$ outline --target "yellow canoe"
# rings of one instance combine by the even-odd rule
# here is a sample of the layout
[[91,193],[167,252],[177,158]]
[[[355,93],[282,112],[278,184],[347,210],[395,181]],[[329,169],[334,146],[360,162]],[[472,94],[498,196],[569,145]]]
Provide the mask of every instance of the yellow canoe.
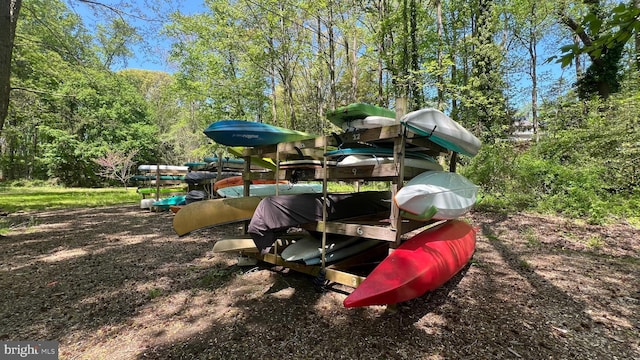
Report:
[[183,207],[175,215],[173,221],[173,229],[180,237],[193,231],[218,225],[248,220],[250,220],[262,197],[251,197],[228,198],[204,200],[191,203]]

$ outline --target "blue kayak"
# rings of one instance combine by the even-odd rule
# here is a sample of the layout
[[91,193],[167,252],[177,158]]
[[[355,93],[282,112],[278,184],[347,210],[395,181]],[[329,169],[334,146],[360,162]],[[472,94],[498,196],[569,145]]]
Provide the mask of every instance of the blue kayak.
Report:
[[251,147],[277,144],[283,142],[295,141],[314,138],[315,136],[310,134],[262,123],[240,120],[224,120],[211,123],[204,131],[205,135],[220,144],[230,146],[240,146]]

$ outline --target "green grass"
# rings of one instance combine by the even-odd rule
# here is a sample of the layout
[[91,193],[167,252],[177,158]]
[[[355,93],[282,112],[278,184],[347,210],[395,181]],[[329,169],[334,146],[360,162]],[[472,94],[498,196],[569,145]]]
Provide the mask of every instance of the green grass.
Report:
[[[55,209],[78,208],[95,207],[126,204],[135,204],[140,202],[142,196],[136,192],[136,188],[95,188],[67,188],[51,186],[0,186],[0,210],[11,213],[19,211],[51,210]],[[354,185],[349,183],[329,182],[328,187],[329,192],[350,192],[355,190]],[[367,183],[361,185],[360,191],[375,190],[385,190],[387,183]]]
[[[351,192],[356,191],[355,184],[350,182],[328,182],[327,185],[328,192],[340,193],[341,192]],[[360,182],[360,191],[382,191],[390,189],[389,182]]]
[[163,290],[158,288],[154,288],[149,290],[148,291],[148,296],[150,299],[154,299],[162,295],[163,294]]
[[78,188],[46,187],[0,187],[0,209],[7,212],[61,209],[70,208],[96,207],[123,204],[132,204],[139,203],[141,196],[137,194],[135,188],[130,188],[126,190],[123,188],[104,188],[100,189]]
[[538,239],[537,234],[536,234],[534,229],[530,227],[527,227],[522,233],[524,237],[527,242],[527,246],[532,247],[540,247],[542,244],[540,240]]
[[591,236],[590,238],[586,240],[586,246],[591,249],[598,249],[602,248],[605,244],[604,240],[599,236]]

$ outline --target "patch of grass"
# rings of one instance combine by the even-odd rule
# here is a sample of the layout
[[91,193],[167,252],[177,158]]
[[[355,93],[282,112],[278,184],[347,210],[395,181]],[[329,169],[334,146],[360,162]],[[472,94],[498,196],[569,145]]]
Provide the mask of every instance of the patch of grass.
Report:
[[220,269],[213,269],[200,279],[200,286],[207,288],[213,286],[218,280],[222,280],[226,279],[234,273],[234,270]]
[[599,249],[603,247],[605,243],[604,243],[603,239],[599,236],[593,236],[586,240],[586,246],[591,249]]
[[9,228],[9,223],[5,220],[0,220],[0,235],[4,235],[8,233],[10,229]]
[[148,289],[148,294],[147,294],[149,298],[150,299],[152,300],[162,295],[163,291],[162,289],[158,288],[154,288],[149,290]]
[[640,217],[636,216],[637,217],[629,217],[626,219],[629,224],[634,227],[640,229]]
[[527,246],[532,247],[540,247],[542,244],[540,240],[539,240],[535,231],[533,228],[529,227],[530,228],[526,228],[523,232],[523,236],[527,242]]
[[136,193],[136,188],[130,188],[126,190],[123,188],[104,188],[100,189],[78,188],[44,187],[0,187],[0,209],[9,212],[58,209],[95,207],[124,204],[134,204],[140,201],[140,195]]
[[483,262],[474,258],[472,258],[470,262],[472,266],[476,266],[480,268],[485,269],[490,268],[489,264]]
[[567,232],[564,234],[567,239],[572,242],[580,242],[580,238],[575,234],[570,232]]
[[500,241],[499,237],[493,234],[485,234],[485,237],[491,242],[493,242]]

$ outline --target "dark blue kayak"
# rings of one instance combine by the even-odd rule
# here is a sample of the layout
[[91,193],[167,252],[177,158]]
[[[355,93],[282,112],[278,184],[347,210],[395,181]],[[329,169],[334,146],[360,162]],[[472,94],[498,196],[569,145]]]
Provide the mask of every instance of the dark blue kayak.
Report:
[[314,138],[316,136],[306,133],[257,122],[238,120],[224,120],[211,123],[204,131],[205,135],[220,144],[230,146],[238,146],[251,147],[277,144],[283,142],[295,141]]

